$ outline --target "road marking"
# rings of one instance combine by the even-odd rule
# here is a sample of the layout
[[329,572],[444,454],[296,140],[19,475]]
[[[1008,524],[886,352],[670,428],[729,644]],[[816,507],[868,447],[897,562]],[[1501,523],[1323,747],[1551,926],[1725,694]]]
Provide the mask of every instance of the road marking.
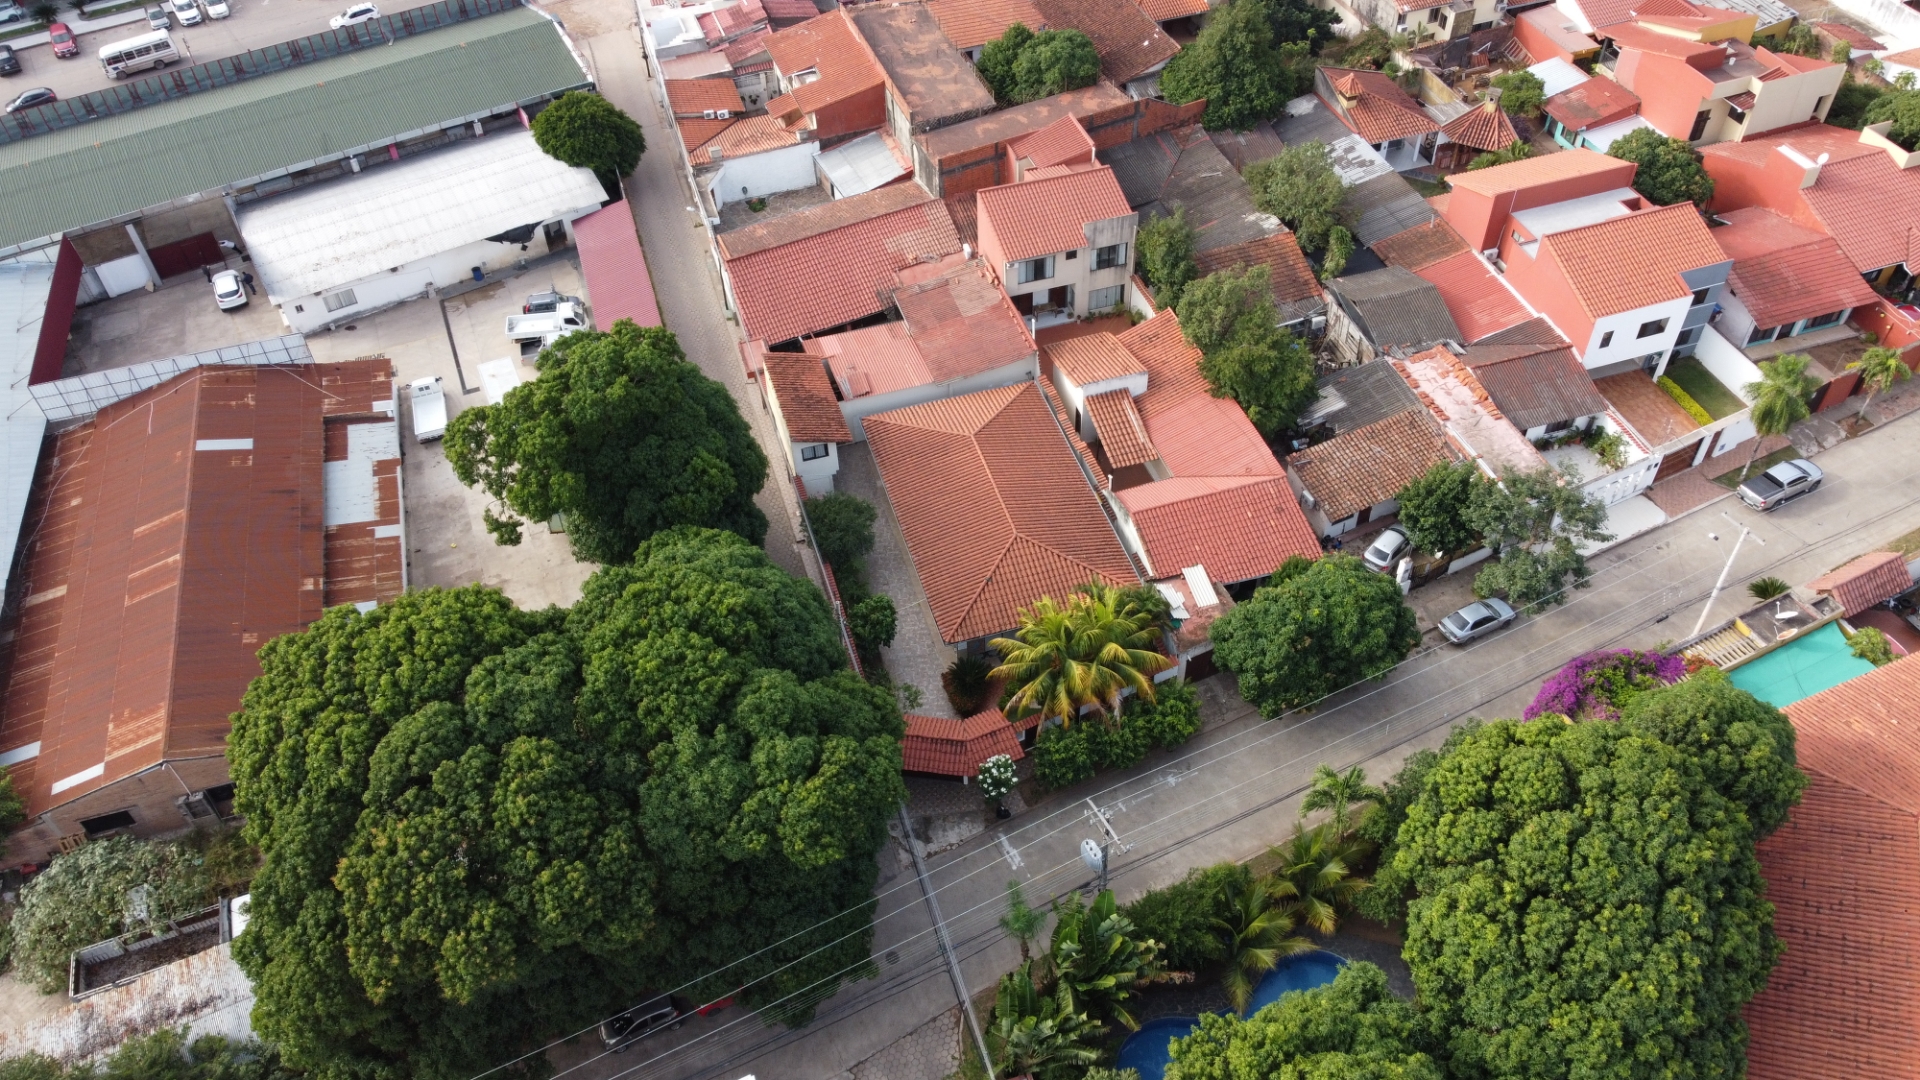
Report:
[[1010,844],[1005,835],[999,835],[997,841],[1012,869],[1017,870],[1022,869],[1023,861],[1018,853]]

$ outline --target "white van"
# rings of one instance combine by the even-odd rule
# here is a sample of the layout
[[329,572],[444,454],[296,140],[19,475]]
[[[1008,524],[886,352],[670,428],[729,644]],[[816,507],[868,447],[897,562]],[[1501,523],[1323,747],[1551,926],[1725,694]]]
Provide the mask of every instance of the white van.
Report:
[[180,58],[168,31],[161,30],[103,46],[98,54],[104,69],[110,77],[117,79],[129,73],[150,69],[162,68]]

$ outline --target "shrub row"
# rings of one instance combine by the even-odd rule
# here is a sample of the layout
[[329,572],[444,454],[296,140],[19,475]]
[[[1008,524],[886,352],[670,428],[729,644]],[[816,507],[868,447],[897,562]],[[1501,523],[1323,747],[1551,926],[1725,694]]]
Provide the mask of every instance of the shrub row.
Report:
[[1042,728],[1032,753],[1035,778],[1048,789],[1062,788],[1092,777],[1101,768],[1125,768],[1140,762],[1152,748],[1181,746],[1200,729],[1201,721],[1195,694],[1185,680],[1172,680],[1156,687],[1156,700],[1151,703],[1128,697],[1118,722],[1109,723],[1096,716],[1083,717],[1072,725]]
[[1655,382],[1700,425],[1707,426],[1714,422],[1713,417],[1675,381],[1669,377],[1662,375]]

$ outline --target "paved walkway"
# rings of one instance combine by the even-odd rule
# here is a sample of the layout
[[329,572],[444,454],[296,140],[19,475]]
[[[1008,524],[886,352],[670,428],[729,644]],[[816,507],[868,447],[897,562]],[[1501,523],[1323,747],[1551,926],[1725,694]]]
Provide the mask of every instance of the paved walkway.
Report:
[[857,443],[840,448],[841,470],[836,479],[836,489],[864,498],[876,507],[875,546],[866,561],[867,582],[873,591],[892,597],[898,614],[893,645],[882,649],[882,659],[896,684],[912,685],[920,691],[921,704],[910,711],[933,717],[958,718],[944,691],[940,676],[954,660],[957,653],[941,639],[898,523],[885,492],[868,443]]
[[1702,473],[1701,468],[1691,468],[1654,484],[1646,494],[1671,519],[1732,494],[1728,489],[1714,482]]

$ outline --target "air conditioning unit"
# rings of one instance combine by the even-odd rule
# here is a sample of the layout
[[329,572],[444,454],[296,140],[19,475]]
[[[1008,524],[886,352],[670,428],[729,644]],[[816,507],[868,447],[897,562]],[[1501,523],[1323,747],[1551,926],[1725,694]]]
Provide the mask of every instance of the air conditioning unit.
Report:
[[724,149],[718,146],[714,146],[709,149],[710,161],[717,163],[722,161],[724,157]]
[[731,114],[731,110],[727,109],[718,109],[716,119],[730,119]]
[[1313,316],[1309,324],[1311,333],[1321,333],[1325,331],[1327,320],[1325,315]]
[[702,111],[702,118],[704,119],[711,120],[719,118],[715,109],[707,109]]

